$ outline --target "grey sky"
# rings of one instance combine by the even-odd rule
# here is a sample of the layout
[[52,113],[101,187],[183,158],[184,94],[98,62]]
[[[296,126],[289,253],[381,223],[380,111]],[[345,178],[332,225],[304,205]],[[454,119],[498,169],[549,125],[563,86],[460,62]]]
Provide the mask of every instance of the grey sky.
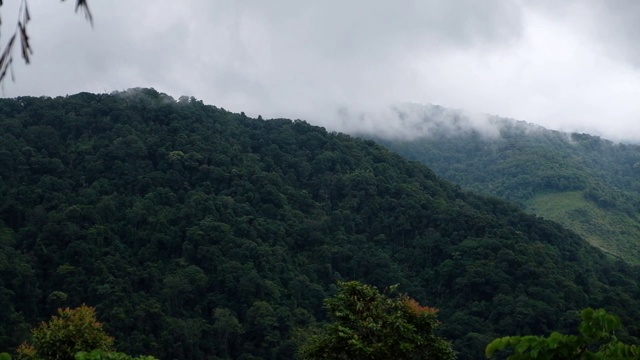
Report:
[[[134,87],[153,87],[174,96],[191,95],[211,104],[256,116],[301,118],[335,130],[348,129],[337,109],[373,112],[401,102],[429,103],[526,120],[556,129],[577,130],[600,134],[611,139],[640,139],[640,42],[640,3],[633,0],[481,0],[353,0],[349,1],[255,0],[89,0],[95,21],[93,31],[81,15],[73,15],[74,1],[29,1],[33,20],[29,29],[34,50],[32,65],[26,67],[16,60],[16,82],[5,82],[3,95],[64,95],[82,91],[107,92]],[[3,25],[0,39],[4,44],[17,12],[17,0],[7,0],[1,10]],[[383,110],[375,118],[377,128],[395,128]]]

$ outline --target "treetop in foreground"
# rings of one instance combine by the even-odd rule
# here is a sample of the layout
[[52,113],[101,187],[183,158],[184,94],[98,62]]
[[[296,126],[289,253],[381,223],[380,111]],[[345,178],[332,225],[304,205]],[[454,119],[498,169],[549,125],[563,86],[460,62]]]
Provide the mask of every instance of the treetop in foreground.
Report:
[[486,347],[486,355],[489,359],[498,351],[508,348],[513,348],[513,354],[509,356],[507,360],[552,359],[640,359],[640,347],[623,343],[616,336],[616,331],[622,328],[621,320],[616,316],[609,314],[604,310],[588,308],[582,311],[582,322],[579,328],[579,335],[566,335],[556,332],[547,337],[535,336],[508,336],[494,340]]
[[32,330],[32,343],[25,342],[17,349],[18,359],[27,360],[53,359],[58,360],[73,360],[77,352],[91,350],[100,350],[109,351],[113,349],[114,339],[103,330],[102,324],[96,320],[95,308],[83,305],[75,309],[66,308],[58,310],[58,316],[53,316],[49,322],[43,322]]
[[[320,335],[312,337],[302,349],[301,358],[310,360],[325,359],[456,359],[449,341],[435,335],[433,331],[438,327],[439,323],[436,318],[437,309],[423,306],[405,294],[392,297],[379,291],[375,287],[354,281],[339,283],[340,290],[335,296],[326,300],[324,304],[334,322],[325,327]],[[394,286],[389,289],[389,294],[397,289]]]

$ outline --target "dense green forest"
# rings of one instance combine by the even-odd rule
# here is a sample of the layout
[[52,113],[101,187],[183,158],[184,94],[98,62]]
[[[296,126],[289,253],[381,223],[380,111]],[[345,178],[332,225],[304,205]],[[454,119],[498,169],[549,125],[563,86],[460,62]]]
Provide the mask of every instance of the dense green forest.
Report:
[[107,94],[81,94],[55,98],[0,99],[0,309],[0,351],[11,351],[28,337],[29,329],[54,314],[59,307],[94,306],[107,331],[116,339],[117,350],[133,355],[148,354],[163,359],[293,359],[301,342],[329,317],[322,306],[324,299],[335,294],[337,281],[357,280],[383,288],[399,283],[399,290],[426,305],[439,308],[439,335],[453,340],[459,359],[483,359],[485,346],[496,337],[508,335],[547,335],[551,330],[574,331],[579,321],[578,311],[586,306],[601,307],[621,316],[628,331],[617,336],[633,343],[640,334],[640,301],[638,268],[610,258],[561,225],[521,212],[517,206],[495,198],[475,195],[439,178],[426,166],[407,160],[373,142],[327,131],[298,120],[249,118],[185,97],[175,100],[150,88]]
[[445,129],[427,125],[437,120],[428,111],[422,126],[431,129],[432,133],[407,140],[375,138],[381,143],[408,158],[422,162],[433,169],[437,174],[475,192],[501,197],[518,203],[529,212],[557,221],[578,233],[594,245],[617,257],[636,264],[640,263],[640,171],[640,146],[615,143],[592,135],[554,131],[520,121],[495,117],[491,119],[493,131],[472,126],[462,113],[448,109],[450,116],[463,125],[453,131],[451,127]]

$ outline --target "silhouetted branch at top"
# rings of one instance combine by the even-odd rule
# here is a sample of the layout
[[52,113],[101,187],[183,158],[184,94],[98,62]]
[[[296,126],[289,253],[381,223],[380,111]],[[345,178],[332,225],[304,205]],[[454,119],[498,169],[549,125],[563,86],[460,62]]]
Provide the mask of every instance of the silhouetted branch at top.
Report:
[[[22,57],[27,65],[30,63],[31,56],[33,53],[29,40],[30,40],[27,31],[27,26],[31,19],[28,6],[27,0],[21,0],[18,16],[18,21],[15,29],[4,48],[0,53],[0,82],[2,82],[10,69],[12,69],[13,57],[13,49],[16,43],[17,39],[19,39]],[[76,6],[75,11],[82,10],[84,13],[85,17],[91,24],[93,27],[93,18],[90,10],[88,6],[87,0],[76,0]],[[11,75],[12,80],[15,80],[12,70]],[[3,4],[3,0],[0,0],[0,8]]]

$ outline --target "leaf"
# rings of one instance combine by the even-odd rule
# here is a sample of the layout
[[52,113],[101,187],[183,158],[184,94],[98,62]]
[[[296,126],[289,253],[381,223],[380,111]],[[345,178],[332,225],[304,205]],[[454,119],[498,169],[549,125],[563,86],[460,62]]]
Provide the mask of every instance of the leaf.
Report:
[[11,53],[12,53],[13,46],[15,43],[16,35],[15,32],[10,39],[4,50],[0,56],[0,82],[5,77],[8,70],[12,62],[12,57]]
[[531,344],[527,341],[522,340],[515,348],[515,351],[518,353],[522,354],[529,348]]
[[77,0],[76,5],[76,10],[75,8],[76,13],[81,7],[85,15],[85,17],[90,23],[92,27],[93,25],[93,17],[89,8],[88,4],[86,0]]
[[29,39],[29,37],[27,33],[25,24],[21,22],[18,22],[18,26],[20,33],[21,46],[22,52],[22,56],[26,63],[29,64],[30,62],[30,55],[32,54],[32,50],[30,46]]
[[549,336],[548,343],[549,348],[553,349],[557,347],[559,343],[564,341],[565,340],[565,336],[557,332],[554,332]]
[[513,339],[519,337],[502,337],[504,338],[500,338],[493,340],[490,344],[489,343],[485,349],[485,355],[487,358],[491,358],[495,352],[499,351],[503,349],[508,346],[512,340]]

